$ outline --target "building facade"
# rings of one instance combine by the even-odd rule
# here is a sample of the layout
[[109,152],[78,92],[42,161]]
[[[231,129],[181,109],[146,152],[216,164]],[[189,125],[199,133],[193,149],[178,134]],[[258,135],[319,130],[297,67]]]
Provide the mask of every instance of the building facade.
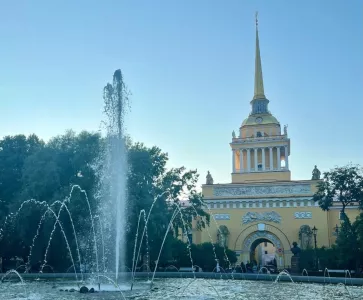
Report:
[[[290,267],[292,254],[291,248],[294,241],[302,248],[314,246],[314,237],[311,230],[315,225],[317,229],[316,240],[318,247],[324,246],[329,247],[335,242],[337,228],[340,226],[340,213],[341,207],[335,205],[330,211],[324,211],[312,200],[317,184],[320,179],[320,171],[314,166],[312,179],[306,180],[291,180],[289,158],[291,154],[290,139],[286,125],[282,129],[279,120],[269,111],[269,100],[265,97],[260,51],[258,25],[256,19],[256,41],[255,64],[254,95],[251,101],[251,111],[240,127],[239,132],[233,132],[230,144],[231,150],[231,183],[223,184],[215,184],[209,171],[206,183],[202,187],[202,192],[211,217],[211,225],[202,231],[193,231],[193,242],[198,243],[219,241],[236,252],[240,262],[245,263],[260,257],[267,252],[262,245],[272,244],[268,254],[271,259],[271,248],[279,268]],[[352,220],[358,215],[357,207],[349,207],[346,212],[347,216]],[[228,234],[222,238],[220,230],[221,226]]]

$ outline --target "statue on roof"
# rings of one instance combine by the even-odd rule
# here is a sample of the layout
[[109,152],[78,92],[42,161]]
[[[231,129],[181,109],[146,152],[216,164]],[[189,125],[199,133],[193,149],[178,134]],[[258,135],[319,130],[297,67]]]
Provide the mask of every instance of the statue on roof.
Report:
[[235,138],[236,138],[236,134],[234,130],[232,132],[232,137]]
[[317,167],[317,166],[316,164],[312,172],[312,180],[319,180],[321,175],[321,173]]
[[213,185],[213,179],[209,171],[207,173],[206,180],[206,184],[209,185]]
[[288,125],[284,125],[284,135],[287,135],[287,129]]

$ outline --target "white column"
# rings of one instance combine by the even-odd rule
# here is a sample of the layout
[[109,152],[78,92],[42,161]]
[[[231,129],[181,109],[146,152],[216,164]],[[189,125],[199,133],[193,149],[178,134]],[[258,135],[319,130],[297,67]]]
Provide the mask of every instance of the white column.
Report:
[[265,148],[262,148],[262,170],[265,171]]
[[277,169],[280,170],[281,168],[281,158],[280,147],[277,147]]
[[251,170],[251,157],[250,153],[251,149],[247,149],[247,171],[250,172]]
[[254,149],[254,167],[255,171],[258,171],[257,162],[257,150],[259,149],[255,148]]
[[236,150],[232,149],[232,173],[235,173],[236,172],[235,165],[235,151]]
[[270,146],[269,151],[270,166],[270,171],[273,171],[273,148],[271,147]]
[[285,146],[285,166],[286,170],[289,170],[288,157],[288,146]]
[[240,173],[243,173],[244,172],[243,167],[243,149],[240,149]]

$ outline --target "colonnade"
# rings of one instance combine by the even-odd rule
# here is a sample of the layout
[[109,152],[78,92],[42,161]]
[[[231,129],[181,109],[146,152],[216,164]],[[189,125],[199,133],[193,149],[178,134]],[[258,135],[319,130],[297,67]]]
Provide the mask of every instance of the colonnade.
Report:
[[[236,149],[232,149],[232,172],[234,173],[257,172],[272,171],[289,170],[288,157],[288,147],[286,144],[285,146],[263,147],[246,148]],[[281,159],[282,155],[284,157],[285,165],[283,168],[281,165]]]

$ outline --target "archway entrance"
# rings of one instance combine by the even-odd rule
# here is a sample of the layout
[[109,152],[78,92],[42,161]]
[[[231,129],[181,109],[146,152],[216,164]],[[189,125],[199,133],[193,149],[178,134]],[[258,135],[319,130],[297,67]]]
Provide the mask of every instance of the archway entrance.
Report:
[[261,239],[257,239],[251,244],[250,249],[250,262],[255,264],[260,267],[277,264],[276,249],[276,248],[273,243],[269,240],[265,238],[259,238]]
[[275,259],[278,268],[284,268],[285,264],[284,257],[284,249],[283,245],[281,241],[274,233],[267,231],[254,231],[249,235],[245,238],[242,244],[243,254],[242,258],[244,262],[254,262],[262,267]]
[[239,255],[239,262],[247,263],[251,261],[251,248],[256,249],[259,244],[266,241],[270,243],[274,246],[275,250],[275,256],[277,263],[278,269],[283,269],[289,266],[291,262],[292,253],[290,249],[291,249],[291,244],[285,233],[283,231],[273,224],[267,223],[258,223],[256,224],[252,224],[244,228],[240,233],[236,239],[234,249]]

